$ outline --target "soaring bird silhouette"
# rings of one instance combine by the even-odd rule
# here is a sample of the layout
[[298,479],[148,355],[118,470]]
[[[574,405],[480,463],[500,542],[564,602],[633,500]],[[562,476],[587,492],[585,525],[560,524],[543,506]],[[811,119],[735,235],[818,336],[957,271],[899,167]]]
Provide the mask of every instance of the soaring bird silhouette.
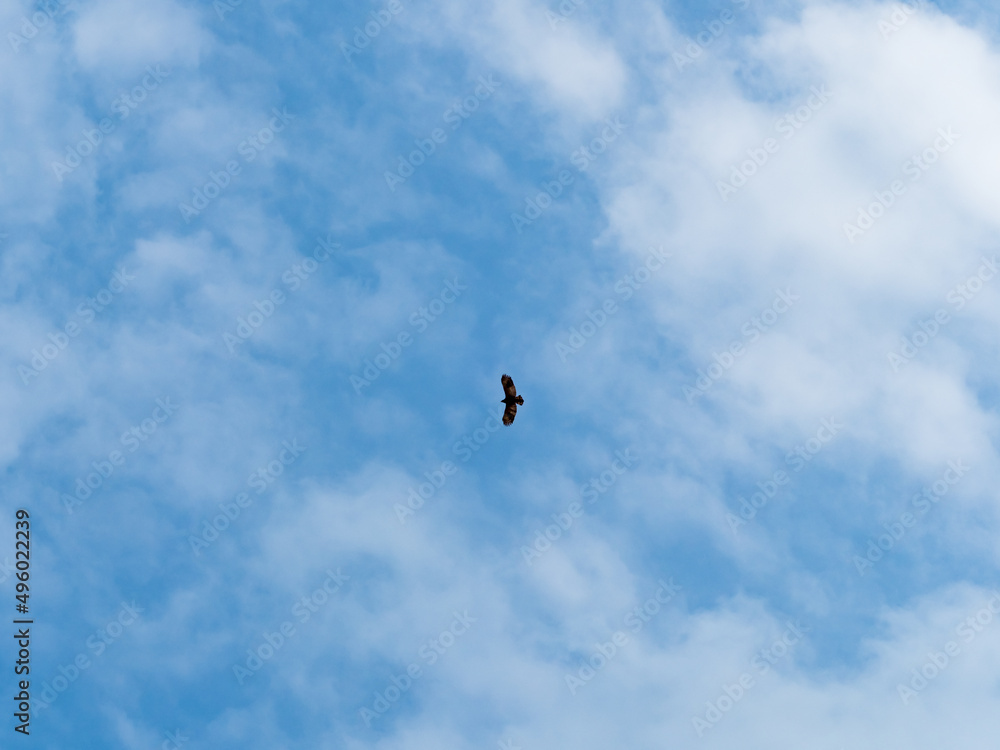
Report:
[[508,425],[512,424],[515,418],[518,405],[523,405],[524,401],[522,396],[517,395],[516,389],[512,379],[508,375],[503,374],[501,380],[505,394],[505,398],[501,400],[506,406],[502,420],[504,425]]

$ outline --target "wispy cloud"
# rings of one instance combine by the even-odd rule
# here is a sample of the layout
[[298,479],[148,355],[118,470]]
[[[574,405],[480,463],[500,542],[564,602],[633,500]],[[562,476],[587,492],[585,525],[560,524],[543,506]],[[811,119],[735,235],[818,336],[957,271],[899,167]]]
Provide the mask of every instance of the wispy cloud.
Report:
[[[12,517],[1,518],[0,590],[32,589],[30,684],[6,683],[39,747],[662,747],[988,747],[993,688],[1000,661],[996,573],[998,238],[1000,68],[994,19],[974,5],[866,2],[676,4],[521,0],[323,4],[97,0],[81,3],[15,1],[0,7],[3,170],[0,186],[0,282],[4,487],[11,506],[31,510],[30,581],[21,579]],[[510,372],[525,400],[514,425],[501,426],[499,377]]]

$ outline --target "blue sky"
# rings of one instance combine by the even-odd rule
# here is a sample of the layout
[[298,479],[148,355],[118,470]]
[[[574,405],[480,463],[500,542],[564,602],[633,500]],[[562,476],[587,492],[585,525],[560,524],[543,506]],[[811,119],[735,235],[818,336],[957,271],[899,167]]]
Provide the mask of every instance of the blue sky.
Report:
[[[31,740],[42,748],[538,748],[561,747],[800,748],[987,746],[1000,689],[1000,582],[997,575],[998,408],[1000,73],[996,12],[965,3],[543,3],[533,0],[346,3],[12,0],[0,7],[0,207],[3,513],[0,583],[5,612],[14,614],[15,508],[31,512]],[[511,374],[526,401],[512,427],[499,427],[502,372]]]

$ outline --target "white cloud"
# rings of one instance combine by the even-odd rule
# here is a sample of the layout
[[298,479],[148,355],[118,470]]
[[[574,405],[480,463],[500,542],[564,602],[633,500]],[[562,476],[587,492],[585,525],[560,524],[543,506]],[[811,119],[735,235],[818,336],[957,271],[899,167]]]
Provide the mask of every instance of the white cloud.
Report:
[[123,0],[100,0],[83,9],[74,27],[76,56],[85,69],[112,68],[122,69],[139,68],[155,63],[195,66],[208,45],[210,38],[201,27],[198,14],[193,10],[170,0],[152,0],[138,4]]
[[598,120],[614,113],[625,97],[628,80],[627,71],[611,40],[583,22],[584,11],[575,14],[552,29],[546,15],[547,6],[527,0],[493,3],[485,7],[481,4],[450,1],[429,9],[431,16],[417,21],[408,17],[403,20],[419,28],[421,34],[440,44],[458,42],[470,55],[474,55],[498,71],[501,81],[508,76],[533,94],[535,106],[541,110],[583,119]]

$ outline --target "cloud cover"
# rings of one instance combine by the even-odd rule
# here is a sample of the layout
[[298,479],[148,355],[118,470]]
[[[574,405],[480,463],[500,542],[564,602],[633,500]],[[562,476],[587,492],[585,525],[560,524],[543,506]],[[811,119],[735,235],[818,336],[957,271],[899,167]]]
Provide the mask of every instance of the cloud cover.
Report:
[[[4,162],[0,223],[5,493],[0,535],[14,539],[14,507],[33,513],[33,734],[40,747],[607,747],[845,747],[981,745],[990,730],[1000,643],[996,571],[997,230],[995,153],[1000,97],[995,18],[968,6],[865,3],[699,4],[351,3],[334,9],[285,3],[10,3],[0,12]],[[513,428],[496,429],[500,372],[510,372],[527,400]]]

